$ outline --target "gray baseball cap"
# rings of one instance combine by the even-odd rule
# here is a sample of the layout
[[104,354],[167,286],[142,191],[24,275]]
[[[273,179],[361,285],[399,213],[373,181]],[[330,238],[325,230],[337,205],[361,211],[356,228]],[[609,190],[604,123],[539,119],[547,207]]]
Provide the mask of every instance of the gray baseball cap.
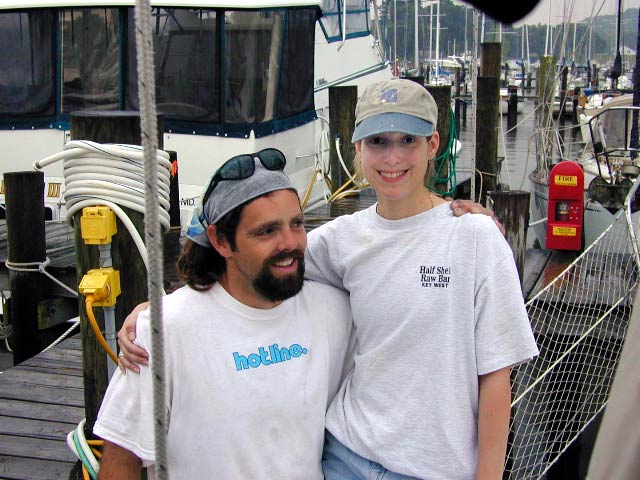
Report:
[[352,143],[370,136],[386,132],[399,132],[419,136],[431,136],[436,129],[438,109],[435,101],[429,92],[422,86],[414,81],[396,78],[378,82],[367,87],[357,103],[355,127]]
[[264,167],[257,157],[254,157],[255,171],[251,176],[238,180],[221,180],[213,190],[203,206],[195,211],[187,231],[187,238],[204,247],[213,248],[206,233],[206,229],[208,225],[216,224],[220,219],[237,207],[249,201],[271,192],[282,190],[291,190],[296,191],[287,175],[281,170],[269,170]]

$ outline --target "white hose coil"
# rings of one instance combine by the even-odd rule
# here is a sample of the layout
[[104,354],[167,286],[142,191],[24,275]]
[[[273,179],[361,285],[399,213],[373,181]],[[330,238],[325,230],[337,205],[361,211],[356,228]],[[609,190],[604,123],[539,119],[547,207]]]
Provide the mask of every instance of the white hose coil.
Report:
[[[72,218],[77,211],[87,205],[85,200],[92,200],[92,205],[99,203],[110,206],[114,203],[141,213],[145,213],[144,190],[144,161],[142,148],[136,145],[104,144],[82,140],[75,140],[67,143],[63,151],[36,162],[33,166],[38,169],[62,160],[65,180],[64,197],[68,212],[68,218]],[[169,154],[161,150],[156,150],[156,160],[160,168],[157,169],[159,203],[162,208],[159,213],[161,226],[166,230],[170,229],[169,205],[170,177],[171,165]]]

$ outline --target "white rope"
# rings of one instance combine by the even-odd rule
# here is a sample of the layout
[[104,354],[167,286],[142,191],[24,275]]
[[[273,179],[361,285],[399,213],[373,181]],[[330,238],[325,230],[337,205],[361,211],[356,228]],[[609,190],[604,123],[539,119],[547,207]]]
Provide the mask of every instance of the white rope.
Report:
[[63,341],[64,340],[80,325],[80,321],[78,317],[76,317],[76,319],[72,325],[61,336],[42,351],[43,352],[45,352],[53,348]]
[[75,291],[46,271],[46,267],[50,264],[50,260],[47,256],[44,262],[28,262],[22,263],[6,261],[5,262],[6,269],[21,272],[40,272],[46,276],[61,287],[69,292],[76,297],[78,296],[77,291]]
[[152,364],[154,412],[155,420],[155,466],[157,479],[168,479],[166,445],[166,436],[165,379],[162,308],[162,285],[163,279],[162,248],[158,204],[157,183],[150,179],[156,178],[157,164],[153,161],[158,146],[157,131],[157,118],[155,100],[155,86],[153,54],[153,42],[151,20],[151,8],[149,0],[137,0],[135,10],[135,24],[137,55],[139,101],[141,118],[142,145],[144,153],[145,199],[145,236],[149,254],[148,286],[152,335]]

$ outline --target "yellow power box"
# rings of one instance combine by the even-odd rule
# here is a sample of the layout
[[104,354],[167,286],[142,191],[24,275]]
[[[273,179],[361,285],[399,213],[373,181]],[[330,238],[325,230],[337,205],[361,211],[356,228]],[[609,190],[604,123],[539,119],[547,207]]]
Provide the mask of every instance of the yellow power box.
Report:
[[90,295],[94,296],[93,306],[111,306],[115,305],[117,296],[121,293],[120,285],[119,272],[109,267],[110,268],[93,269],[89,270],[83,277],[80,283],[79,288],[80,292],[86,296]]
[[112,238],[117,232],[115,213],[109,207],[103,206],[97,206],[95,207],[87,207],[83,209],[83,213],[81,217],[81,231],[82,237],[86,244],[106,244],[110,243]]

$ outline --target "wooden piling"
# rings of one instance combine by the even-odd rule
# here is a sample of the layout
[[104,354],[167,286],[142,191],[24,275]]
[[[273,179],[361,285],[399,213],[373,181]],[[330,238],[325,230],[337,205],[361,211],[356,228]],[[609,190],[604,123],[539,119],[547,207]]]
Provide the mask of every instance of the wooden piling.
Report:
[[495,215],[503,225],[506,232],[505,236],[512,250],[520,279],[521,289],[523,285],[525,260],[526,256],[526,239],[529,222],[529,211],[530,193],[523,191],[492,191],[488,193],[493,203],[493,210]]
[[355,145],[350,141],[353,135],[355,120],[355,109],[357,101],[357,86],[336,86],[334,87],[329,87],[329,104],[330,118],[329,122],[330,132],[330,160],[331,172],[332,192],[334,192],[350,179],[349,178],[340,163],[335,145],[336,138],[340,138],[340,150],[344,163],[352,175],[354,174]]
[[460,132],[460,128],[461,124],[460,120],[461,114],[461,105],[463,102],[461,98],[461,69],[457,67],[455,77],[455,95],[454,112],[456,128],[456,132]]
[[[8,262],[16,264],[24,264],[36,262],[44,262],[46,258],[45,240],[44,183],[44,173],[31,171],[33,172],[4,172],[6,218],[8,249]],[[13,360],[15,366],[41,352],[42,348],[38,327],[38,303],[44,296],[44,276],[40,272],[18,271],[12,269],[8,272],[11,294],[11,303],[10,316],[13,328]],[[37,268],[36,264],[23,268]]]
[[567,90],[568,75],[569,69],[566,65],[561,71],[560,81],[559,96],[559,100],[560,104],[559,113],[560,118],[564,118],[566,114]]
[[[147,300],[147,278],[146,269],[136,247],[123,223],[117,218],[117,228],[118,234],[113,237],[111,247],[112,262],[115,269],[119,270],[122,293],[118,298],[115,309],[116,329],[120,328],[127,314],[138,304]],[[141,134],[139,113],[128,111],[99,111],[95,112],[75,112],[71,114],[71,140],[88,140],[100,143],[141,144]],[[84,303],[85,297],[80,295],[79,300],[82,340],[85,407],[87,432],[91,432],[108,383],[106,353],[99,344],[89,324]],[[74,214],[76,254],[76,270],[79,282],[88,269],[100,267],[98,247],[93,245],[86,245],[82,239],[80,229],[80,219],[82,215],[81,211]],[[139,233],[144,239],[144,214],[123,208]],[[158,148],[163,149],[163,118],[158,116],[159,141]],[[101,307],[99,307],[93,310],[101,330],[105,327]]]
[[578,108],[581,91],[581,87],[577,86],[573,88],[572,104],[573,108],[572,115],[572,119],[573,123],[577,125],[579,122]]
[[501,75],[501,43],[497,42],[486,42],[481,44],[481,55],[480,76],[487,77],[495,77],[499,79]]
[[483,204],[486,198],[486,192],[495,190],[496,186],[498,142],[499,102],[499,77],[480,76],[477,80],[477,118],[481,120],[476,123],[476,168],[479,172],[476,181],[477,186],[482,185],[481,200]]
[[552,106],[555,92],[553,87],[554,82],[556,58],[551,56],[541,58],[537,83],[538,89],[539,100],[541,107],[541,114],[539,117],[538,127],[547,128],[551,125]]
[[517,118],[518,98],[517,89],[514,89],[509,96],[507,116],[507,127],[509,130],[514,129],[517,124]]
[[[443,86],[427,86],[426,88],[432,96],[437,104],[438,110],[437,130],[440,138],[440,144],[436,156],[439,157],[446,151],[451,130],[451,85],[445,85]],[[438,178],[445,179],[448,177],[448,158],[440,160],[437,164],[429,167],[428,176],[432,173],[433,167],[439,173]],[[448,190],[447,180],[438,181],[436,178],[433,184],[437,191],[443,192]]]

